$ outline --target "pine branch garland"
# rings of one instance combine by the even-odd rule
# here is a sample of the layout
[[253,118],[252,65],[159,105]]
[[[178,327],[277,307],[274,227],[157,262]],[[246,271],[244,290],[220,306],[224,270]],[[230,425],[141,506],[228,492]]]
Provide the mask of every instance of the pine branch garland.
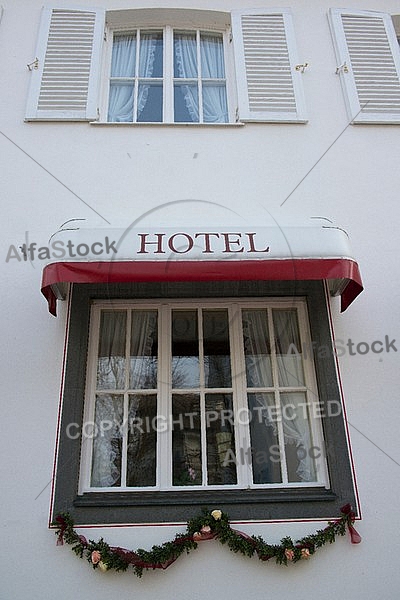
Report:
[[355,514],[351,506],[348,504],[341,508],[341,516],[337,520],[329,522],[325,528],[294,542],[291,537],[284,537],[279,544],[269,544],[260,536],[250,536],[231,527],[228,515],[219,510],[209,511],[204,509],[202,514],[188,521],[186,532],[182,534],[176,534],[173,540],[154,546],[149,550],[139,549],[135,551],[109,546],[102,538],[96,542],[86,538],[75,531],[72,516],[66,512],[58,515],[52,525],[56,528],[57,544],[69,544],[78,557],[87,559],[94,569],[125,571],[131,566],[135,575],[141,577],[144,570],[165,569],[175,562],[181,555],[196,549],[199,541],[214,539],[225,545],[233,552],[249,557],[257,556],[259,560],[265,562],[273,558],[279,564],[295,563],[310,556],[327,543],[332,544],[338,536],[345,536],[347,527],[350,534],[352,543],[359,543],[361,538],[354,528]]

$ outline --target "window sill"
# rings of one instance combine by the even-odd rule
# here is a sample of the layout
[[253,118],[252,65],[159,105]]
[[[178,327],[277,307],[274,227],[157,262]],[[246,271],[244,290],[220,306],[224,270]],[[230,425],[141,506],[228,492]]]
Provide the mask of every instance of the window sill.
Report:
[[142,492],[138,494],[126,492],[114,493],[88,493],[77,496],[73,502],[73,512],[76,519],[80,524],[105,524],[109,525],[125,523],[135,524],[158,523],[183,523],[197,514],[201,508],[211,509],[216,507],[228,513],[231,519],[243,521],[260,521],[267,522],[275,520],[331,519],[337,512],[338,497],[330,490],[315,487],[306,489],[302,488],[279,490],[204,491],[200,492]]
[[242,122],[232,123],[181,123],[149,122],[138,123],[124,122],[119,123],[115,122],[110,122],[92,121],[88,123],[95,126],[116,127],[176,127],[205,128],[209,127],[216,128],[230,128],[242,127],[246,124]]
[[146,492],[135,493],[129,492],[119,492],[115,493],[109,492],[105,494],[95,492],[87,493],[77,496],[74,502],[74,506],[143,506],[158,505],[165,506],[193,504],[204,505],[210,502],[237,504],[279,502],[330,501],[335,500],[336,496],[331,491],[321,487],[313,488],[299,488],[280,490],[241,490],[201,491],[195,492],[190,490],[186,491]]

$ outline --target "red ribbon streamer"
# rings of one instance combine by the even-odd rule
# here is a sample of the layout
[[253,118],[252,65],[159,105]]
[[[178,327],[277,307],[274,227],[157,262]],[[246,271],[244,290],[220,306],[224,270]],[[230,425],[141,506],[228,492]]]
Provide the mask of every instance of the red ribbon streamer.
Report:
[[60,529],[59,533],[56,546],[63,545],[64,542],[63,537],[64,539],[64,534],[67,528],[67,523],[65,519],[60,515],[59,514],[56,518],[57,523],[60,525]]

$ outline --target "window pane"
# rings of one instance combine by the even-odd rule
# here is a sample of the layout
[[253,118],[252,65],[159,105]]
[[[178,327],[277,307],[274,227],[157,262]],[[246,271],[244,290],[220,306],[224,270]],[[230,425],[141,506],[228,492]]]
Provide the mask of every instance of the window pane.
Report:
[[162,122],[163,116],[163,89],[162,84],[151,84],[151,85],[140,83],[138,90],[138,113],[137,122]]
[[281,460],[278,433],[278,416],[275,403],[274,394],[270,393],[248,394],[248,401],[251,418],[250,421],[250,427],[251,447],[247,453],[247,461],[252,463],[253,471],[253,480],[254,484],[276,483],[282,482],[281,469]]
[[136,49],[136,34],[127,34],[125,35],[114,35],[113,42],[111,73],[111,77],[135,77]]
[[152,486],[156,485],[156,450],[157,436],[156,431],[157,399],[156,395],[130,395],[129,400],[128,427],[127,468],[127,486],[137,487],[142,486]]
[[139,70],[139,77],[144,78],[163,78],[163,36],[162,32],[141,32],[140,39]]
[[123,395],[110,395],[100,395],[96,397],[95,417],[92,464],[91,485],[94,487],[112,487],[121,485],[122,438],[123,406]]
[[200,46],[201,60],[202,78],[224,78],[225,76],[223,45],[223,40],[221,35],[201,34]]
[[173,422],[172,441],[173,463],[173,485],[183,485],[185,486],[202,484],[201,432],[200,405],[199,395],[186,394],[181,395],[175,394],[172,400],[172,412]]
[[132,311],[131,343],[130,356],[130,388],[137,389],[157,389],[158,346],[157,341],[158,337],[157,332],[157,311],[153,310],[149,311],[142,310]]
[[315,456],[322,453],[322,449],[315,447],[313,443],[310,425],[310,418],[305,393],[281,393],[282,418],[285,443],[285,450],[289,482],[311,482],[316,480]]
[[278,370],[279,385],[287,387],[297,387],[305,385],[302,357],[301,353],[302,351],[298,321],[297,311],[293,309],[289,310],[273,310],[273,318]]
[[207,394],[205,403],[206,411],[207,466],[208,475],[207,480],[209,485],[228,485],[237,483],[236,461],[235,450],[235,440],[233,422],[233,407],[231,394]]
[[243,310],[242,315],[244,347],[247,383],[247,387],[270,387],[273,385],[271,364],[271,354],[268,327],[267,310]]
[[205,387],[211,388],[231,387],[231,373],[228,314],[227,310],[203,310],[203,347],[204,355]]
[[203,93],[203,121],[207,123],[224,123],[228,122],[228,114],[225,84],[213,85],[205,82],[202,89]]
[[197,84],[174,84],[174,122],[199,122],[199,112],[198,89]]
[[198,330],[197,311],[193,310],[181,311],[177,310],[172,312],[172,388],[192,388],[199,387],[199,353]]
[[187,78],[185,79],[197,78],[198,71],[197,62],[197,52],[196,33],[174,33],[174,77],[177,78]]
[[97,368],[97,389],[123,389],[125,386],[125,349],[126,327],[126,311],[103,310],[101,314]]
[[134,87],[133,84],[118,82],[111,82],[110,87],[108,121],[111,122],[133,122]]

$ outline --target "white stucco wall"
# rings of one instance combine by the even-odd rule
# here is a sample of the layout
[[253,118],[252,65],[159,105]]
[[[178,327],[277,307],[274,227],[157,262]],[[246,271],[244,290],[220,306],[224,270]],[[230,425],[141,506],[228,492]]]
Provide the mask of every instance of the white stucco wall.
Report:
[[[0,243],[1,271],[1,459],[2,557],[0,561],[0,599],[9,600],[88,597],[100,600],[115,596],[123,600],[137,596],[145,600],[152,598],[233,598],[294,597],[355,598],[391,600],[397,598],[400,584],[396,540],[399,518],[398,374],[400,350],[400,301],[397,251],[400,126],[350,125],[317,165],[313,166],[348,124],[327,17],[330,1],[251,0],[251,6],[292,6],[300,60],[311,63],[303,77],[309,118],[308,125],[249,124],[242,127],[103,127],[80,123],[23,123],[30,74],[25,65],[34,59],[42,0],[3,0],[4,11],[0,29],[1,80],[0,125],[2,234]],[[164,572],[149,572],[139,581],[132,574],[96,573],[66,547],[56,547],[54,533],[47,528],[63,353],[66,305],[60,302],[58,319],[51,317],[40,293],[41,262],[5,261],[10,244],[20,245],[28,239],[42,245],[69,218],[83,218],[91,228],[107,225],[91,207],[116,227],[125,227],[151,209],[155,210],[140,222],[159,226],[223,224],[268,224],[272,217],[279,223],[307,216],[327,216],[350,232],[352,247],[361,267],[365,290],[345,314],[340,315],[337,300],[332,301],[336,338],[370,343],[375,340],[395,339],[398,351],[351,356],[347,351],[340,363],[363,518],[356,526],[363,537],[363,544],[353,547],[347,537],[320,551],[312,560],[284,567],[236,556],[214,542],[205,542],[196,553],[183,558]],[[147,547],[172,538],[177,527],[133,527],[90,531],[85,534],[94,539],[103,536],[113,544],[130,548]],[[245,524],[240,528],[277,543],[285,535],[300,537],[321,527],[321,523]],[[227,10],[246,6],[245,0],[196,1],[175,0],[174,7]],[[400,12],[396,0],[347,0],[346,8]],[[132,0],[102,1],[106,8],[132,8]],[[188,204],[163,207],[168,202],[189,199]],[[206,208],[195,200],[209,200],[219,205]],[[171,7],[171,0],[157,0],[157,7]],[[309,174],[281,208],[281,204],[310,170]],[[92,6],[91,0],[80,0],[80,6]],[[141,7],[153,6],[152,0],[142,1]]]

